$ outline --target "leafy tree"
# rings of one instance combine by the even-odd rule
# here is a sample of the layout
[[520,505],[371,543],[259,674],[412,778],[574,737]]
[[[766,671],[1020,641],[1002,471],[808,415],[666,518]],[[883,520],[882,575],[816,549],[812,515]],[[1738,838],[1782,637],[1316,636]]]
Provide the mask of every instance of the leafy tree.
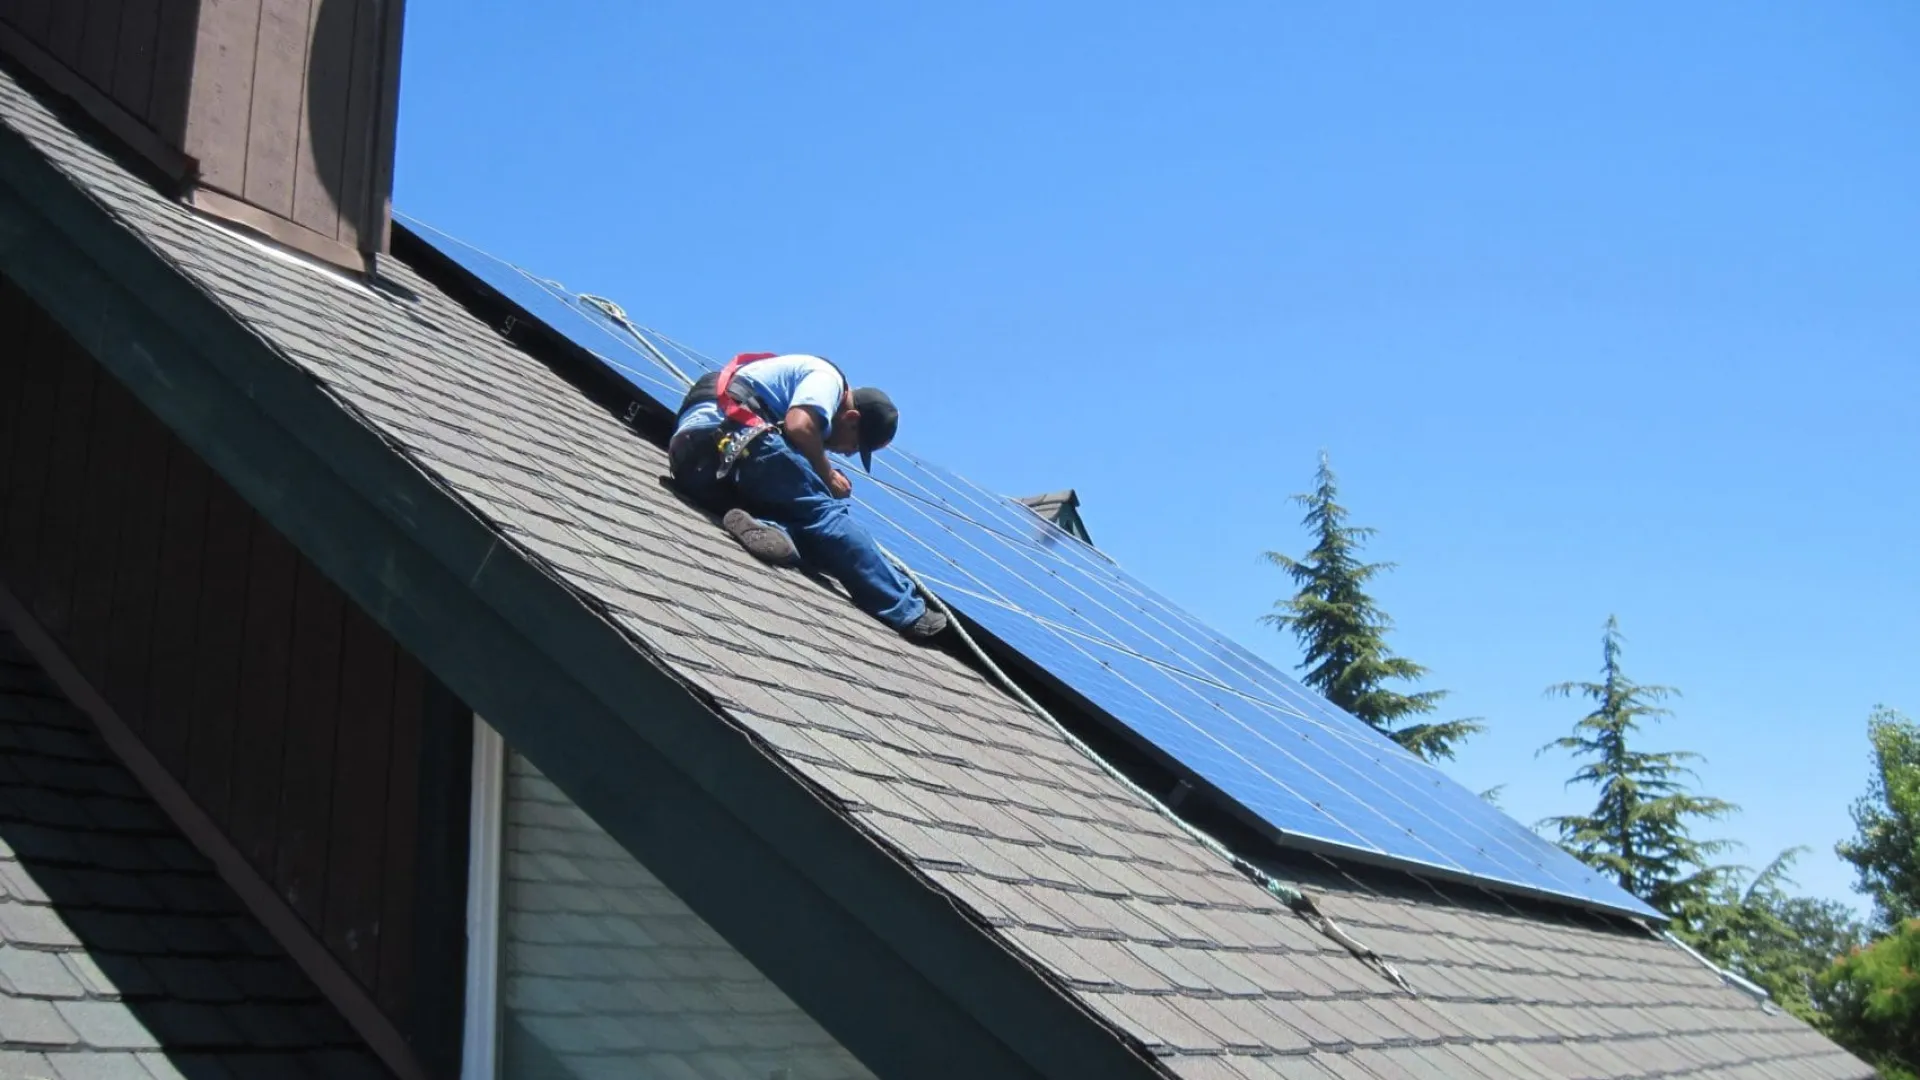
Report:
[[1261,621],[1293,633],[1304,650],[1304,680],[1331,701],[1425,759],[1452,758],[1461,740],[1484,727],[1475,719],[1425,722],[1448,692],[1440,690],[1402,692],[1394,686],[1418,683],[1427,668],[1392,652],[1384,640],[1393,623],[1366,592],[1368,582],[1393,564],[1363,562],[1359,552],[1374,530],[1347,523],[1348,510],[1339,504],[1336,479],[1325,452],[1321,453],[1314,492],[1293,496],[1307,510],[1303,520],[1315,544],[1302,560],[1269,550],[1263,558],[1287,572],[1299,587],[1293,598],[1281,601]]
[[1818,977],[1816,994],[1823,1007],[1826,1031],[1836,1040],[1877,1067],[1885,1080],[1917,1080],[1920,1076],[1920,919],[1908,919],[1897,924],[1887,936],[1868,947],[1851,951]]
[[1732,867],[1711,865],[1709,859],[1732,846],[1725,840],[1697,840],[1691,831],[1697,823],[1720,819],[1738,810],[1732,803],[1689,793],[1684,781],[1692,773],[1685,763],[1699,756],[1683,751],[1645,752],[1634,745],[1641,723],[1671,715],[1660,703],[1678,694],[1672,687],[1636,684],[1621,669],[1622,640],[1616,619],[1608,617],[1603,634],[1603,662],[1600,682],[1567,682],[1548,688],[1549,695],[1592,700],[1594,709],[1576,723],[1573,732],[1540,750],[1564,749],[1585,760],[1568,784],[1592,784],[1600,793],[1592,813],[1549,818],[1542,824],[1557,830],[1560,845],[1582,861],[1611,875],[1624,889],[1685,923],[1710,903]]
[[1872,898],[1880,924],[1890,926],[1920,916],[1920,727],[1892,709],[1877,707],[1868,722],[1875,769],[1866,795],[1855,802],[1851,813],[1858,832],[1854,839],[1837,844],[1837,854],[1854,866],[1857,875],[1856,890]]
[[1847,904],[1834,900],[1792,896],[1779,905],[1778,910],[1782,920],[1797,935],[1809,960],[1818,959],[1813,965],[1817,974],[1854,950],[1864,947],[1871,939],[1870,930]]
[[1823,998],[1817,980],[1837,959],[1866,942],[1866,930],[1843,903],[1788,895],[1788,870],[1804,849],[1785,850],[1760,872],[1742,881],[1729,876],[1713,898],[1681,919],[1676,933],[1712,960],[1762,987],[1784,1008],[1815,1026],[1825,1023]]
[[1750,975],[1771,991],[1776,999],[1804,1020],[1824,1030],[1829,1025],[1829,1006],[1820,979],[1833,965],[1870,941],[1869,930],[1847,905],[1838,901],[1794,896],[1784,901],[1776,912],[1798,940],[1797,957],[1771,971],[1779,973],[1769,979]]

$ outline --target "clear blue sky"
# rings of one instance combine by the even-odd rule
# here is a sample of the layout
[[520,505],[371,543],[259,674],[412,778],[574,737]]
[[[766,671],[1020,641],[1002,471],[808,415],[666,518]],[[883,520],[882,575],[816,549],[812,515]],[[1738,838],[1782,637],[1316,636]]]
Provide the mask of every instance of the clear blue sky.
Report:
[[1792,843],[1814,848],[1799,876],[1808,892],[1846,898],[1850,876],[1830,852],[1866,779],[1865,717],[1876,702],[1920,710],[1920,5],[1905,3],[1471,4],[819,3],[413,0],[408,13],[397,202],[409,212],[578,289],[613,296],[639,319],[711,353],[764,349],[824,352],[900,401],[904,444],[1010,494],[1076,486],[1096,540],[1132,571],[1288,670],[1297,652],[1255,619],[1289,586],[1257,553],[1305,546],[1288,495],[1307,486],[1318,450],[1330,452],[1357,520],[1381,529],[1371,555],[1401,564],[1377,592],[1400,626],[1393,642],[1489,727],[1452,770],[1468,786],[1507,785],[1503,805],[1526,821],[1583,807],[1563,758],[1533,754],[1582,712],[1539,691],[1596,669],[1602,620],[1621,617],[1630,674],[1686,692],[1649,744],[1704,752],[1702,788],[1746,807],[1726,828],[1757,864]]

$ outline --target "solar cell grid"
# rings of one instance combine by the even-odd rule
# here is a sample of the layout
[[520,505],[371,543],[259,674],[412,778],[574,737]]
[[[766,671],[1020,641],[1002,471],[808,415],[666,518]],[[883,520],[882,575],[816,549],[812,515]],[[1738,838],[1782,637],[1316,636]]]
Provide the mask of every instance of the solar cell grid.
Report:
[[[1336,850],[1353,857],[1411,866],[1497,888],[1555,896],[1602,909],[1659,918],[1658,913],[1455,782],[1125,574],[1110,559],[1013,501],[900,449],[876,457],[873,476],[856,479],[855,514],[891,552],[911,565],[956,609],[1015,653],[1225,797],[1282,843]],[[640,391],[671,407],[677,406],[684,385],[660,363],[661,356],[687,373],[713,369],[715,362],[662,336],[622,325],[561,287],[439,233],[438,248],[485,283],[607,363]]]
[[[1447,872],[1586,900],[1600,906],[1644,911],[1637,901],[1426,764],[1185,615],[1064,534],[1055,546],[1017,542],[1010,532],[937,522],[914,502],[888,506],[891,490],[862,493],[870,526],[968,616],[1286,835],[1420,864]],[[952,476],[903,453],[888,464],[890,484],[922,486]],[[990,498],[964,482],[949,481],[953,501]],[[1025,510],[1010,500],[997,500],[1011,515]],[[1022,598],[1032,593],[1045,598],[1035,605]]]

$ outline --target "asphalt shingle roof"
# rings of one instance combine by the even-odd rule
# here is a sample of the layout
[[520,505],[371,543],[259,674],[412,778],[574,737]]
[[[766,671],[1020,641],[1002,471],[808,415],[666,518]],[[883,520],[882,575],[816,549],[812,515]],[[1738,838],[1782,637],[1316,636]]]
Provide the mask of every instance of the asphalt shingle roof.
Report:
[[84,716],[61,696],[12,636],[0,631],[0,1076],[12,1080],[171,1080],[251,1075],[359,1078],[389,1075],[315,988],[115,759]]
[[[728,717],[774,747],[793,771],[840,801],[848,820],[973,912],[1001,942],[1175,1076],[1196,1080],[1595,1077],[1853,1078],[1872,1072],[1797,1020],[1764,1010],[1683,953],[1638,929],[1567,913],[1521,911],[1476,890],[1439,887],[1405,874],[1353,878],[1321,860],[1287,866],[1288,877],[1323,892],[1323,907],[1401,968],[1421,996],[1400,994],[1095,767],[1049,727],[951,656],[911,646],[799,575],[761,567],[661,485],[665,455],[591,404],[537,358],[514,347],[429,281],[395,260],[385,270],[399,289],[383,292],[264,253],[259,245],[162,198],[71,129],[12,79],[0,75],[0,121],[24,135],[81,189],[514,542],[624,629],[637,648],[719,699]],[[751,627],[715,596],[746,592],[759,598]]]

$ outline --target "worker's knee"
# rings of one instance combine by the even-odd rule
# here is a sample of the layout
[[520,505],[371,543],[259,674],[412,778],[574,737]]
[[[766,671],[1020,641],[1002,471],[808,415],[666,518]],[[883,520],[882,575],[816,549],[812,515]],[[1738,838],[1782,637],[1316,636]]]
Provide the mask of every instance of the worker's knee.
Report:
[[797,528],[825,541],[841,541],[849,535],[852,525],[852,517],[845,501],[830,498],[825,500],[809,499],[799,508]]

